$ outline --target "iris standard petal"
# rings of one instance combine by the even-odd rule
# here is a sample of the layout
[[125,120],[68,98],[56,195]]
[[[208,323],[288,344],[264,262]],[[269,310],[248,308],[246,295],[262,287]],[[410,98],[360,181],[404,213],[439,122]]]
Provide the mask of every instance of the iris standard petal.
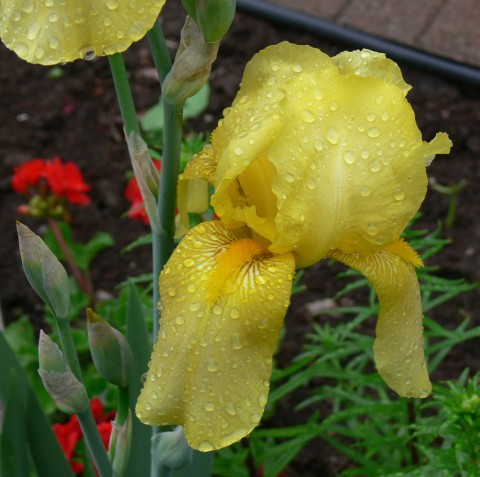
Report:
[[131,43],[142,38],[153,25],[166,0],[135,0],[131,1],[111,0],[98,1],[94,0],[81,0],[74,1],[52,0],[39,1],[31,0],[0,0],[0,39],[21,58],[31,63],[49,65],[72,61],[79,58],[90,59],[96,55],[103,56],[126,50]]
[[331,251],[328,256],[336,259],[364,274],[372,284],[378,296],[380,311],[376,327],[376,337],[373,348],[376,366],[380,375],[389,387],[396,391],[400,396],[424,398],[430,394],[431,386],[425,362],[421,302],[419,287],[414,266],[422,263],[419,257],[405,242],[400,241],[391,245],[384,250],[370,255],[348,254],[338,250]]
[[179,424],[184,426],[187,440],[192,448],[207,451],[227,446],[247,435],[259,423],[267,400],[273,356],[289,301],[294,270],[294,260],[292,254],[274,255],[240,231],[231,231],[219,221],[202,223],[190,230],[174,252],[160,277],[161,311],[160,331],[136,410],[138,418],[147,425]]

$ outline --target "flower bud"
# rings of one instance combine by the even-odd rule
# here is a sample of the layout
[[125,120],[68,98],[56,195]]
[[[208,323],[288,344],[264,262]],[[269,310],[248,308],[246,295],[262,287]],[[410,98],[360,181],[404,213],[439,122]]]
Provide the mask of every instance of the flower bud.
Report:
[[88,337],[92,358],[95,366],[98,372],[103,378],[112,383],[121,387],[127,386],[130,380],[133,364],[133,358],[130,346],[123,335],[117,330],[112,327],[91,309],[87,309],[88,331]]
[[219,42],[211,43],[206,43],[198,26],[190,17],[187,17],[185,24],[182,30],[180,43],[173,66],[171,70],[165,79],[162,86],[162,96],[165,101],[174,104],[182,103],[187,99],[197,93],[207,81],[211,71],[211,67],[217,56],[219,46]]
[[66,271],[59,261],[40,237],[33,233],[28,227],[17,221],[17,230],[19,241],[20,253],[25,274],[31,286],[40,297],[52,310],[58,318],[67,318],[70,303],[70,294],[68,277]]
[[177,426],[173,431],[158,433],[152,437],[152,454],[154,462],[159,469],[162,466],[172,469],[178,469],[188,466],[191,462],[193,451],[188,445],[185,436],[184,431],[182,426]]
[[62,352],[56,344],[41,330],[39,340],[39,368],[38,372],[47,391],[52,398],[59,409],[68,414],[72,414],[84,412],[89,405],[89,401],[87,393],[84,386],[75,376],[65,361]]
[[206,43],[214,43],[220,41],[229,29],[234,19],[236,7],[236,0],[196,0],[195,4],[196,8],[196,20],[203,34]]
[[127,135],[127,143],[134,173],[143,199],[144,207],[149,219],[153,231],[159,233],[162,229],[157,211],[157,202],[160,179],[160,175],[149,154],[147,145],[140,135],[134,131]]
[[113,475],[123,475],[129,460],[132,432],[132,415],[130,410],[128,410],[128,414],[126,420],[122,425],[118,424],[114,421],[112,423],[112,432],[110,438],[109,449],[108,453],[112,463]]

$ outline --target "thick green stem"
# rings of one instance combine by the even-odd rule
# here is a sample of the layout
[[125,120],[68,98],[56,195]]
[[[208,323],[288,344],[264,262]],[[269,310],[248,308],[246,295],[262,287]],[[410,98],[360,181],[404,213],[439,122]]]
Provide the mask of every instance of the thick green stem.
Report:
[[116,92],[125,129],[127,134],[134,131],[140,134],[140,128],[129,83],[126,69],[122,53],[118,53],[108,57]]
[[[87,410],[77,415],[85,441],[97,467],[100,477],[112,477],[112,470],[110,462],[102,440],[99,433],[90,407],[88,406]],[[67,319],[56,318],[57,329],[61,343],[63,352],[68,365],[79,381],[83,383],[83,378],[78,358],[69,323]]]
[[118,399],[117,414],[115,420],[119,425],[123,425],[127,419],[129,408],[129,387],[124,387],[122,388],[118,388]]
[[160,80],[162,83],[171,68],[172,63],[164,34],[159,21],[157,21],[152,29],[148,32],[147,36],[154,61]]

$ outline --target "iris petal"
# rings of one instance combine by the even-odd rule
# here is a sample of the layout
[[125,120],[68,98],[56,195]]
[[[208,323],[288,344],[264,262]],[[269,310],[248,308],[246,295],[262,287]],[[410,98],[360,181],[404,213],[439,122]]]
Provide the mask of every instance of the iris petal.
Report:
[[258,424],[267,401],[273,357],[290,297],[294,260],[292,254],[274,255],[240,231],[231,231],[219,221],[202,223],[190,230],[174,252],[160,277],[161,311],[160,331],[149,366],[144,387],[137,403],[137,415],[142,422],[151,425],[179,424],[184,426],[187,440],[192,448],[207,451],[227,446],[247,435]]
[[389,387],[403,397],[427,397],[431,391],[431,384],[429,379],[424,356],[422,313],[420,293],[414,265],[419,263],[418,255],[404,242],[397,242],[380,252],[366,256],[355,254],[347,254],[339,250],[330,251],[329,257],[334,258],[363,273],[372,284],[378,296],[380,308],[376,329],[376,338],[374,344],[375,363],[379,373]]
[[55,0],[36,1],[32,0],[0,0],[0,37],[7,47],[13,50],[21,58],[31,63],[49,65],[71,61],[81,58],[89,59],[96,55],[108,55],[126,50],[132,42],[139,40],[152,27],[166,0],[136,0],[132,1],[108,0],[99,2],[94,0],[71,1]]

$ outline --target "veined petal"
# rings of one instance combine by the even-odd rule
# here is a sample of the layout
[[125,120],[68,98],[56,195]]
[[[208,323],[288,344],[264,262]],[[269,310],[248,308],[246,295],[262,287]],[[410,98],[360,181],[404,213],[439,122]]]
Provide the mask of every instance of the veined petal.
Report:
[[432,390],[425,361],[424,353],[422,315],[420,292],[414,265],[419,263],[419,258],[415,251],[405,242],[401,241],[391,245],[385,250],[366,256],[355,254],[347,254],[339,250],[333,250],[328,255],[363,273],[372,284],[378,296],[380,311],[376,327],[376,337],[374,345],[375,363],[379,373],[389,387],[404,397],[427,397]]
[[190,446],[201,451],[208,451],[230,445],[250,433],[260,420],[267,400],[273,356],[289,301],[295,260],[291,254],[274,255],[240,231],[230,230],[219,221],[202,223],[190,230],[173,253],[160,277],[161,303],[160,331],[149,366],[144,387],[137,403],[137,415],[142,422],[151,425],[183,425]]
[[21,58],[31,63],[49,65],[71,61],[81,58],[90,59],[96,55],[103,56],[126,50],[133,42],[141,39],[152,26],[166,0],[135,0],[131,1],[109,0],[99,2],[94,0],[71,1],[49,0],[42,2],[31,0],[0,0],[0,37],[7,47],[13,50]]

